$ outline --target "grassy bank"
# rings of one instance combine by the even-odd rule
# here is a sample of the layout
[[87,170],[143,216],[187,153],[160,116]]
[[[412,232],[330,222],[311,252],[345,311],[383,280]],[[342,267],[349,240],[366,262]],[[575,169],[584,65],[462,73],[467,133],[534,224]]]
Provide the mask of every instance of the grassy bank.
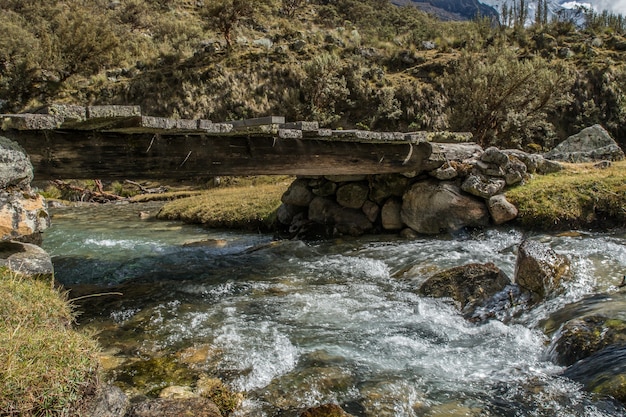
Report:
[[51,287],[50,283],[20,277],[0,269],[0,292],[2,296],[0,303],[0,416],[50,416],[54,415],[77,416],[84,412],[84,397],[95,390],[98,370],[96,353],[98,349],[97,344],[90,336],[71,330],[74,314],[64,295]]
[[209,227],[269,231],[275,220],[275,213],[281,203],[281,197],[291,183],[291,179],[282,179],[274,183],[238,184],[225,188],[217,188],[205,191],[199,195],[169,202],[161,210],[158,215],[158,219],[179,220],[190,223],[200,223]]
[[563,171],[545,176],[535,176],[532,180],[507,192],[507,198],[519,208],[518,222],[525,228],[548,230],[575,228],[603,228],[626,225],[626,161],[620,161],[605,169],[594,168],[592,164],[567,164]]

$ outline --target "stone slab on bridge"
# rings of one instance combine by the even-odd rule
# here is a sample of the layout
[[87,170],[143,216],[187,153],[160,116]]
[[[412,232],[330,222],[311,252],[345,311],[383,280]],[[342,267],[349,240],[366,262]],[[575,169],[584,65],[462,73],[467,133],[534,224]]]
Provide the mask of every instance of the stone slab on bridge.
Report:
[[[285,122],[284,117],[277,116],[217,123],[207,120],[173,119],[143,115],[139,106],[88,106],[50,105],[28,114],[0,114],[2,134],[19,143],[29,155],[33,164],[36,180],[97,178],[104,179],[190,179],[226,175],[350,175],[420,172],[435,160],[441,160],[440,147],[433,147],[431,142],[463,143],[471,141],[471,134],[448,132],[414,132],[410,133],[320,129],[316,121]],[[433,151],[440,153],[433,159]]]

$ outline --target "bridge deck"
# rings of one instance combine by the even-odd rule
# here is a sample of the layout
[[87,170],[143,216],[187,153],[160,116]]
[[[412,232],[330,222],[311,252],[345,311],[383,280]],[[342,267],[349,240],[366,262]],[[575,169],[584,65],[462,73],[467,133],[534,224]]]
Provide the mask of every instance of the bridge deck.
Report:
[[264,118],[218,123],[205,120],[168,119],[142,115],[138,106],[94,106],[88,107],[56,105],[46,107],[35,113],[0,115],[2,122],[2,134],[18,142],[30,156],[37,180],[83,178],[122,179],[132,178],[145,179],[155,178],[185,179],[225,175],[331,175],[376,174],[420,171],[432,152],[431,141],[464,142],[471,140],[471,135],[464,133],[440,132],[418,132],[410,133],[320,129],[317,122],[300,122],[286,123],[283,117],[272,116]]

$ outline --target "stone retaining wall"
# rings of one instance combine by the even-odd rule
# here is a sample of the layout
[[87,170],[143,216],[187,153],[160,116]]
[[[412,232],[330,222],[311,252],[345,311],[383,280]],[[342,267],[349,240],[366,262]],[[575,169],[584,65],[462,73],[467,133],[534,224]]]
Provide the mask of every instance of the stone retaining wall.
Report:
[[433,153],[425,164],[425,171],[411,173],[350,176],[322,176],[300,177],[293,182],[282,198],[283,203],[278,212],[278,221],[291,236],[302,237],[349,235],[356,236],[368,233],[399,232],[406,235],[448,233],[468,227],[484,227],[490,224],[502,224],[517,217],[517,209],[507,201],[503,193],[507,187],[521,183],[534,173],[542,174],[561,170],[561,165],[537,155],[515,150],[502,150],[492,147],[485,150],[473,143],[456,144],[433,143]]

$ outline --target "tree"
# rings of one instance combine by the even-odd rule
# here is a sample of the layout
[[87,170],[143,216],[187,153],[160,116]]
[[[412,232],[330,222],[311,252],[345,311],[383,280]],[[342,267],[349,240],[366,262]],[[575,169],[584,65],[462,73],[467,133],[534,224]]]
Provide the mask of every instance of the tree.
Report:
[[536,140],[545,141],[554,131],[550,116],[559,111],[571,102],[570,93],[573,77],[567,67],[557,67],[540,57],[520,59],[513,50],[492,47],[483,56],[465,53],[459,60],[453,74],[445,74],[441,80],[449,98],[450,110],[450,123],[453,130],[468,130],[474,133],[476,141],[483,145],[495,144],[503,146],[520,146]]
[[209,25],[213,28],[221,32],[228,47],[232,47],[232,40],[233,32],[240,23],[247,19],[253,18],[255,14],[269,5],[269,0],[258,0],[254,1],[244,0],[218,0],[209,4],[204,10],[204,14],[209,21]]

